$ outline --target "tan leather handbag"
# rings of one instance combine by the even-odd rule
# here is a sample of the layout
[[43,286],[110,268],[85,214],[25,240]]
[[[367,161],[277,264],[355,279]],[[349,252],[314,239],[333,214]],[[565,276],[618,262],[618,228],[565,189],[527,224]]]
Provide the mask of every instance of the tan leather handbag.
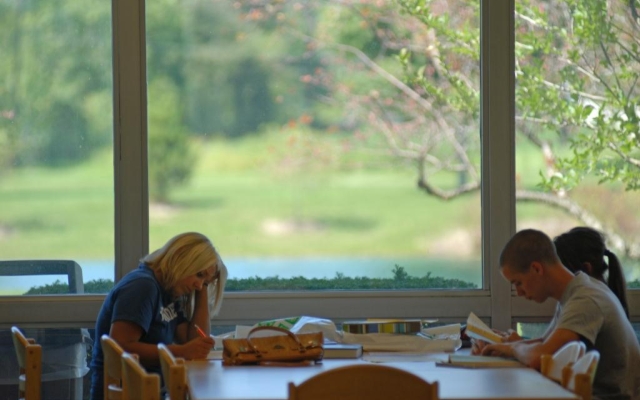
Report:
[[[235,365],[258,364],[265,365],[276,364],[299,365],[316,361],[321,361],[323,357],[323,336],[321,332],[295,334],[285,329],[275,327],[262,326],[251,329],[246,339],[223,339],[223,365]],[[267,330],[283,333],[275,336],[252,337],[255,332]]]

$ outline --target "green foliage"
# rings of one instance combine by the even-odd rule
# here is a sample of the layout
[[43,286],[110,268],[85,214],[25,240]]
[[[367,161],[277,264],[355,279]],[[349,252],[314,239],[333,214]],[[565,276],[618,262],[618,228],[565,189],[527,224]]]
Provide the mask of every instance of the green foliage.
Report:
[[[69,294],[69,287],[68,283],[63,282],[57,279],[54,283],[30,288],[27,292],[23,293],[26,295],[55,294]],[[84,284],[84,292],[92,294],[108,293],[113,288],[113,281],[106,279],[98,279],[89,281]]]
[[100,126],[91,120],[97,116],[83,106],[83,100],[100,93],[112,93],[111,72],[110,5],[96,1],[90,1],[84,6],[71,2],[53,4],[45,2],[31,2],[25,3],[7,2],[0,4],[0,47],[4,50],[0,62],[0,71],[4,84],[0,85],[0,136],[4,136],[8,145],[0,155],[0,165],[45,165],[54,166],[78,162],[87,158],[101,145],[111,142],[112,131],[111,124],[112,118],[111,103],[97,117],[109,122],[100,129],[87,129]]
[[259,127],[264,123],[269,122],[273,120],[274,108],[273,96],[270,92],[269,83],[270,76],[269,71],[265,68],[254,58],[248,58],[240,61],[235,70],[231,73],[230,80],[233,87],[233,99],[235,120],[230,132],[230,136],[237,136],[258,131]]
[[275,291],[288,290],[294,291],[305,290],[386,290],[409,289],[477,289],[475,284],[456,279],[448,279],[440,277],[432,277],[428,274],[422,277],[407,276],[401,279],[391,278],[347,277],[338,273],[334,278],[328,279],[298,277],[288,278],[270,277],[262,278],[257,276],[252,278],[238,279],[232,279],[227,282],[226,291],[258,291],[271,290]]
[[30,288],[27,292],[23,293],[26,295],[57,294],[69,294],[69,287],[68,283],[64,283],[57,279],[54,283],[50,284],[46,284],[42,286],[38,286]]
[[154,99],[153,104],[149,111],[149,175],[150,195],[153,200],[161,202],[168,202],[170,190],[176,186],[187,182],[191,175],[196,162],[196,151],[192,148],[184,126],[182,124],[177,91],[176,87],[168,79],[158,78],[149,85],[149,95]]
[[589,175],[596,176],[600,182],[621,182],[630,190],[638,190],[640,182],[640,150],[638,132],[640,125],[640,91],[637,85],[637,72],[640,65],[640,53],[637,46],[638,30],[629,16],[631,11],[623,1],[569,0],[554,5],[548,4],[543,7],[534,7],[529,1],[517,2],[517,10],[524,18],[517,18],[518,63],[523,69],[518,75],[518,107],[532,120],[543,120],[545,128],[555,130],[560,138],[569,141],[573,152],[559,158],[557,164],[558,172],[548,177],[543,176],[541,187],[547,190],[571,190]]
[[[640,67],[640,54],[637,44],[638,32],[627,5],[623,1],[571,0],[548,2],[523,0],[516,2],[516,106],[518,130],[536,143],[571,146],[572,153],[546,155],[554,164],[555,174],[542,174],[540,188],[554,192],[574,189],[586,176],[595,175],[601,182],[621,182],[631,191],[640,186],[640,150],[638,132],[640,124],[640,90],[637,84],[637,72]],[[404,67],[408,82],[423,89],[423,96],[445,111],[450,107],[466,117],[477,118],[479,110],[479,87],[465,69],[479,64],[478,44],[479,32],[473,27],[466,26],[466,21],[479,21],[478,1],[458,1],[453,5],[460,13],[441,13],[442,3],[425,0],[396,0],[404,12],[421,22],[426,30],[434,35],[433,45],[438,56],[427,60],[417,58],[407,49],[400,53],[399,61]],[[456,16],[473,10],[475,14],[472,18],[456,21]],[[433,60],[443,61],[434,71]],[[467,79],[460,79],[463,70]],[[448,85],[438,83],[444,79]]]
[[[476,289],[477,285],[457,279],[449,279],[438,277],[431,277],[430,273],[422,277],[416,277],[410,276],[405,272],[403,267],[396,265],[393,271],[394,278],[345,277],[343,273],[336,273],[335,277],[330,279],[295,277],[290,278],[268,277],[256,277],[240,279],[228,279],[225,291],[233,292],[244,291],[272,291],[327,290],[383,290],[406,289]],[[52,284],[32,288],[24,294],[61,294],[68,293],[68,285],[58,280]],[[113,287],[113,281],[101,279],[85,282],[85,293],[106,293]]]

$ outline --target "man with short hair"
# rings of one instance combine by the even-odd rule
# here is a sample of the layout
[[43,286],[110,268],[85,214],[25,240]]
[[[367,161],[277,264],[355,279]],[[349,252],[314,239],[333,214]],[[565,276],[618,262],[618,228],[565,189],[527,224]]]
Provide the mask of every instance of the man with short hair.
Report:
[[550,297],[559,301],[559,312],[554,319],[552,328],[542,339],[487,345],[481,354],[514,357],[531,367],[539,369],[541,354],[552,354],[570,341],[580,340],[586,344],[588,349],[599,350],[600,358],[593,386],[593,396],[602,399],[640,399],[640,346],[633,330],[618,300],[605,284],[581,272],[575,275],[560,262],[551,239],[545,233],[531,229],[517,232],[505,246],[500,257],[501,273],[515,288],[519,296],[541,303]]

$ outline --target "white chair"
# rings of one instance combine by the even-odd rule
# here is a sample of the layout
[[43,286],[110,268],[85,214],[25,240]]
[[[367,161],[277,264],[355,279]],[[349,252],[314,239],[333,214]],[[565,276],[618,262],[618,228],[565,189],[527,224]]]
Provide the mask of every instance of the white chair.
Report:
[[563,370],[566,366],[576,362],[585,352],[586,348],[585,344],[580,341],[573,341],[566,344],[555,352],[553,355],[542,355],[541,360],[541,373],[545,376],[557,382],[561,383],[563,378]]
[[599,352],[596,350],[589,350],[572,365],[567,366],[564,371],[562,385],[582,397],[583,400],[591,400],[592,394],[592,386],[595,376],[600,356]]
[[186,367],[183,358],[176,358],[164,343],[158,344],[158,348],[163,377],[169,400],[187,400],[187,380]]
[[381,365],[357,364],[331,369],[310,378],[298,385],[289,382],[289,400],[323,400],[327,399],[358,400],[385,400],[392,399],[415,400],[439,400],[438,381],[430,383],[415,375],[402,369]]

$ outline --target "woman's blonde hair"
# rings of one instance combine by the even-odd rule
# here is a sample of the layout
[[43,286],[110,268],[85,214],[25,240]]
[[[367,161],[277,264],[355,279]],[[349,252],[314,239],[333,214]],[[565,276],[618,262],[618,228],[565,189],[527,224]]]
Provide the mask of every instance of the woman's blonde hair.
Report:
[[[211,242],[206,236],[196,232],[188,232],[174,236],[164,246],[140,260],[159,275],[160,283],[165,290],[170,290],[183,278],[194,275],[211,267],[215,268],[214,275],[217,277],[213,285],[208,285],[207,292],[209,302],[210,316],[216,315],[220,309],[228,272],[219,254]],[[191,293],[182,299],[187,317],[191,319],[195,298],[195,293]]]

